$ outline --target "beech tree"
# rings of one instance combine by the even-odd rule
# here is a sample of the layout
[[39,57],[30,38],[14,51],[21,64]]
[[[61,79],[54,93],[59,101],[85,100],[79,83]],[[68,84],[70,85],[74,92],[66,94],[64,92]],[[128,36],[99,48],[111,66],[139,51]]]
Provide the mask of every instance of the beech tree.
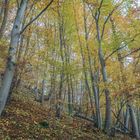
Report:
[[[9,47],[7,63],[2,84],[0,91],[0,114],[1,114],[5,106],[10,90],[11,85],[14,75],[15,71],[16,59],[16,54],[20,37],[21,33],[23,33],[27,27],[37,19],[42,13],[46,11],[46,9],[50,6],[53,1],[54,0],[51,0],[49,4],[32,20],[22,29],[21,29],[22,27],[24,15],[26,11],[27,3],[28,5],[28,0],[22,0],[19,7],[18,8],[17,12],[13,26],[12,33],[11,31],[11,36],[10,47]],[[7,16],[6,14],[5,16]]]
[[[23,92],[24,88],[29,91],[29,95],[31,94],[35,97],[35,101],[40,102],[42,108],[49,108],[55,115],[56,119],[63,119],[63,115],[67,115],[71,118],[77,117],[88,121],[91,125],[108,134],[109,135],[114,136],[118,131],[124,134],[129,134],[139,140],[140,134],[140,112],[139,96],[140,90],[140,52],[139,41],[140,32],[139,9],[140,7],[137,1],[117,0],[119,1],[107,0],[57,0],[27,1],[29,0],[13,1],[3,0],[0,6],[0,71],[2,84],[0,90],[0,115],[5,107],[8,97],[16,92]],[[11,26],[13,31],[10,33]],[[6,67],[4,62],[6,59]]]

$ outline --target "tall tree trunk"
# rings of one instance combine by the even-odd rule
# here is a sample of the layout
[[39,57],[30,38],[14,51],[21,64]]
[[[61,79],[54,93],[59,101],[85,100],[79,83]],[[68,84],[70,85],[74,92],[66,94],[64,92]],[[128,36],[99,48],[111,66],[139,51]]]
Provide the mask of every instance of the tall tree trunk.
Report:
[[[63,17],[62,17],[60,9],[58,9],[58,17],[59,31],[59,37],[60,51],[60,56],[61,54],[60,58],[61,56],[62,65],[60,77],[60,83],[58,95],[58,99],[57,97],[58,102],[56,106],[56,117],[59,118],[60,118],[61,114],[62,102],[61,104],[62,96],[63,84],[65,75],[64,74],[64,59],[63,44],[64,46],[63,33],[64,28],[63,21]],[[59,6],[59,3],[58,4]]]
[[126,110],[126,112],[124,122],[124,128],[125,126],[124,130],[126,134],[128,132],[129,122],[129,107],[127,105]]
[[[68,109],[69,115],[71,115],[73,110],[72,103],[72,94],[71,89],[71,85],[70,81],[71,83],[70,78],[70,73],[68,70],[66,75],[67,81],[67,86],[68,92],[67,90],[68,94]],[[64,50],[65,54],[65,59],[67,69],[69,66],[70,68],[70,51],[69,46],[64,43],[65,45],[64,46],[65,52]]]
[[68,74],[67,73],[67,77],[68,91],[68,111],[70,116],[72,113],[72,109],[73,111],[72,106],[72,99],[70,87],[70,79]]
[[94,107],[91,91],[90,86],[88,80],[88,73],[86,67],[86,59],[85,59],[83,47],[82,42],[79,35],[79,30],[77,21],[76,16],[76,10],[74,6],[74,0],[73,2],[73,7],[75,15],[74,14],[75,19],[76,29],[78,37],[79,44],[81,56],[82,58],[83,71],[85,83],[85,88],[88,93],[90,102],[90,105],[92,109],[92,114],[94,117]]
[[[54,106],[52,105],[56,103],[53,102],[55,101],[56,87],[56,80],[57,74],[56,76],[55,69],[56,71],[55,65],[52,65],[51,67],[52,71],[51,76],[51,87],[49,92],[50,96],[50,107]],[[51,56],[52,54],[53,58],[53,61],[56,61],[57,57],[57,55],[55,53],[56,50],[53,48]],[[56,44],[56,39],[57,39],[56,35],[56,31],[55,29],[54,40],[54,46],[55,47]]]
[[100,109],[99,94],[97,86],[96,87],[98,80],[98,78],[95,78],[95,74],[93,74],[92,68],[91,57],[89,48],[88,43],[88,37],[87,24],[86,11],[85,7],[85,3],[83,3],[84,5],[84,21],[85,35],[86,47],[88,54],[88,59],[89,67],[90,77],[92,85],[92,89],[94,93],[95,106],[96,112],[96,116],[97,128],[101,129],[102,127],[101,114]]
[[22,0],[19,8],[17,12],[15,20],[12,31],[11,36],[10,46],[8,54],[9,58],[8,56],[7,64],[4,75],[4,77],[0,91],[0,116],[5,106],[11,85],[15,71],[16,59],[16,53],[17,49],[20,36],[20,32],[22,24],[23,19],[24,17],[25,11],[28,1],[29,0]]
[[99,47],[98,50],[99,61],[100,61],[102,75],[105,87],[104,92],[105,92],[106,104],[105,120],[105,128],[104,126],[105,132],[109,133],[111,125],[111,103],[110,92],[107,86],[108,80],[106,69],[106,66],[103,53],[102,48],[102,43],[101,45],[102,41],[101,38],[99,25],[98,20],[97,18],[95,22],[96,22],[96,23],[97,39]]
[[44,100],[45,90],[45,79],[43,79],[42,82],[42,88],[41,101],[42,106],[44,104]]
[[73,106],[75,102],[74,97],[74,91],[73,84],[72,75],[70,75],[70,85],[71,89],[72,101],[72,106]]
[[137,119],[138,123],[139,133],[140,135],[140,108],[138,106],[137,111]]
[[1,0],[0,5],[0,22],[2,19],[3,7],[3,2],[4,0],[3,1]]

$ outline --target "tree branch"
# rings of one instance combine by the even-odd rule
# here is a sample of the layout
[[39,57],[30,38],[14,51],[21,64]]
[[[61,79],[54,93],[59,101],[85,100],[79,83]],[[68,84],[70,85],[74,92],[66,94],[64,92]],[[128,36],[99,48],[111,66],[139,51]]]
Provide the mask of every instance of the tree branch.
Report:
[[103,3],[103,0],[101,0],[98,10],[98,19],[99,21],[100,13]]
[[126,47],[127,45],[126,43],[125,45],[116,49],[105,58],[105,61],[115,53],[120,50]]
[[140,49],[139,47],[138,49],[136,49],[132,51],[126,55],[121,57],[120,59],[122,59],[134,53],[139,51]]
[[47,10],[54,0],[51,0],[45,8],[34,18],[26,25],[25,26],[21,31],[20,34],[22,34],[28,27],[29,26],[36,20]]
[[[132,132],[127,128],[126,128],[122,122],[121,122],[119,118],[118,122],[123,126],[123,128],[127,129],[127,131]],[[114,111],[112,110],[111,110],[115,118],[118,119]]]
[[99,12],[101,8],[103,3],[103,0],[101,0],[98,10]]
[[105,58],[105,61],[115,53],[120,50],[124,48],[129,44],[134,41],[136,37],[140,35],[140,33],[138,33],[135,35],[134,36],[129,42],[122,46],[116,49]]
[[90,118],[83,114],[75,113],[73,116],[73,117],[77,117],[91,122],[96,122],[96,120],[92,118]]
[[123,0],[121,3],[114,7],[107,17],[104,23],[102,28],[101,39],[103,38],[105,27],[108,21],[114,12],[123,2]]

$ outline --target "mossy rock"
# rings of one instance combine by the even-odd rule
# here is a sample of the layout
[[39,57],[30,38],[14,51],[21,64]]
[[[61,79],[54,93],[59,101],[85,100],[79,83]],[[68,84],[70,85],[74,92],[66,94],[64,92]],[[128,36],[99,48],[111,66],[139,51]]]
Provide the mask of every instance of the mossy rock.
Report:
[[47,120],[45,120],[41,122],[40,121],[39,125],[44,128],[49,128],[49,124]]

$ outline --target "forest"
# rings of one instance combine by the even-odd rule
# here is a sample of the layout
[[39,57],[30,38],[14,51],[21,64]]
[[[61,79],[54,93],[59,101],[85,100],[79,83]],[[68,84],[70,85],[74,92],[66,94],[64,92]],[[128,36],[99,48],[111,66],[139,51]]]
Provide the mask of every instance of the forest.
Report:
[[0,0],[0,140],[101,140],[129,140],[133,139],[140,140],[140,45],[140,0]]

